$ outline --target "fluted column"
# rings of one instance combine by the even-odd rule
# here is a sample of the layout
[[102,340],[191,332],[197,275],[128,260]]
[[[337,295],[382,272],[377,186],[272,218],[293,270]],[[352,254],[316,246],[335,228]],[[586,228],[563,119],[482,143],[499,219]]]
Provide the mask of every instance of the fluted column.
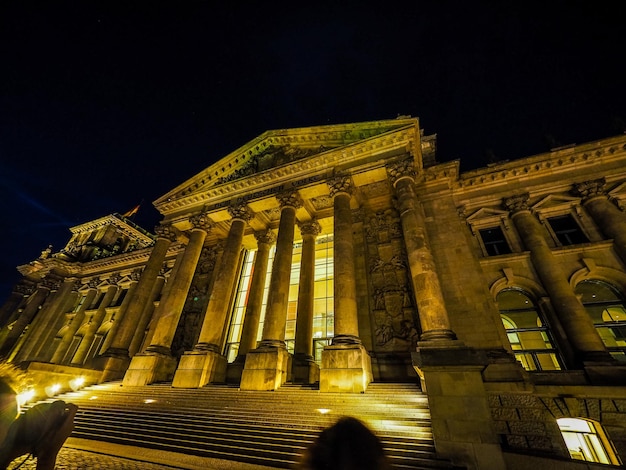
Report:
[[325,347],[322,353],[322,364],[320,370],[320,392],[348,392],[363,393],[372,379],[370,356],[363,346],[359,337],[355,263],[352,218],[350,203],[353,188],[350,176],[339,175],[328,181],[330,195],[334,201],[334,335],[331,346]]
[[111,343],[104,355],[112,359],[107,361],[103,375],[103,381],[118,379],[122,377],[130,362],[129,347],[139,327],[145,329],[144,312],[153,292],[154,285],[161,270],[169,247],[176,236],[171,226],[158,226],[154,229],[157,233],[157,238],[148,260],[130,297],[128,307],[119,321],[119,325]]
[[85,300],[76,311],[70,314],[70,318],[68,323],[64,329],[62,338],[50,360],[51,363],[55,364],[59,364],[63,362],[66,354],[67,353],[75,334],[82,325],[85,317],[85,312],[89,307],[93,301],[98,291],[94,285],[91,285],[85,295]]
[[510,211],[513,222],[527,250],[529,250],[532,263],[543,285],[551,299],[551,303],[568,338],[575,351],[575,363],[579,366],[588,361],[611,362],[611,357],[596,330],[589,315],[571,287],[563,270],[555,259],[546,239],[541,225],[537,218],[530,212],[527,203],[529,195],[525,194],[504,199],[504,206]]
[[402,229],[408,258],[412,285],[416,300],[422,333],[420,338],[422,342],[428,341],[455,340],[456,336],[451,327],[436,268],[428,242],[422,211],[415,192],[415,173],[412,160],[405,160],[387,168],[396,192],[398,207],[400,213]]
[[145,339],[147,345],[147,329],[155,312],[155,306],[154,304],[163,290],[165,282],[165,277],[161,271],[157,277],[148,301],[137,324],[136,329],[128,350],[129,357],[133,357],[136,353],[140,352]]
[[296,209],[302,205],[297,192],[287,192],[276,196],[281,206],[281,213],[276,245],[276,252],[273,263],[270,281],[269,291],[263,328],[262,338],[257,349],[248,352],[241,381],[240,388],[244,390],[274,390],[279,387],[287,380],[289,356],[284,342],[289,292],[296,214]]
[[347,177],[339,177],[329,181],[330,195],[334,201],[334,333],[333,344],[360,344],[356,295],[356,284],[354,258],[354,244],[352,232],[352,217],[350,203],[352,188],[351,180]]
[[182,257],[177,260],[180,264],[176,269],[176,275],[170,282],[168,294],[162,301],[160,308],[160,315],[149,347],[141,354],[137,354],[132,358],[131,363],[124,377],[123,384],[128,385],[145,385],[157,381],[170,379],[176,367],[176,361],[171,354],[171,346],[202,250],[203,245],[207,235],[213,224],[206,214],[199,214],[188,219],[192,226],[190,231],[189,240]]
[[[19,309],[24,306],[30,296],[35,292],[36,288],[35,284],[25,279],[21,279],[13,288],[9,298],[5,302],[0,309],[0,325],[3,329],[17,318],[21,312]],[[3,336],[0,332],[0,343],[1,345]]]
[[75,287],[75,279],[67,279],[63,281],[58,279],[45,277],[44,281],[51,292],[42,306],[41,310],[32,321],[25,336],[25,339],[18,351],[13,362],[18,362],[26,360],[39,360],[41,355],[46,353],[57,331],[58,320],[75,300],[76,295],[72,292]]
[[32,321],[35,316],[40,310],[45,299],[49,295],[50,291],[46,284],[42,283],[29,297],[24,308],[15,321],[10,330],[6,330],[8,325],[3,328],[3,333],[6,331],[0,350],[0,357],[5,357],[15,345],[26,328]]
[[208,303],[198,341],[193,350],[184,354],[181,358],[172,385],[176,387],[200,387],[212,382],[223,382],[225,379],[227,360],[222,354],[222,340],[224,333],[229,306],[229,302],[234,288],[246,223],[252,218],[253,214],[246,205],[236,205],[228,208],[232,219],[229,232]]
[[610,201],[605,190],[606,182],[604,178],[575,184],[573,188],[573,193],[583,198],[582,204],[606,236],[613,239],[615,250],[625,264],[626,262],[626,214]]
[[270,230],[263,230],[265,231],[255,233],[257,244],[257,251],[254,264],[254,268],[249,290],[238,354],[238,358],[241,357],[245,359],[245,355],[252,349],[256,347],[264,291],[267,274],[267,268],[269,259],[269,255],[272,244],[276,241],[276,235]]
[[103,320],[106,315],[106,307],[109,306],[118,290],[117,285],[110,285],[107,289],[98,309],[91,319],[89,321],[89,326],[71,362],[73,365],[82,365],[85,361],[85,360],[94,340],[96,333],[100,327]]
[[302,247],[299,284],[295,338],[293,365],[293,376],[294,382],[307,383],[316,383],[319,379],[319,369],[314,361],[313,352],[313,327],[315,288],[315,240],[321,231],[321,227],[317,221],[313,220],[298,224],[303,238]]
[[285,348],[285,329],[287,314],[291,268],[293,253],[294,234],[297,208],[301,206],[300,200],[296,193],[287,193],[277,196],[281,205],[281,213],[274,260],[271,275],[262,338],[259,348],[276,347]]

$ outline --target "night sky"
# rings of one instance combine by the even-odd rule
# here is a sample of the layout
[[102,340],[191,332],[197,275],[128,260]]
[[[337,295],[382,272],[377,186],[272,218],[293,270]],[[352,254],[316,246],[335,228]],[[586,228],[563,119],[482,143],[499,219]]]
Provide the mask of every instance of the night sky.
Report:
[[70,237],[69,227],[115,212],[125,212],[144,201],[135,221],[150,230],[160,219],[150,202],[266,130],[387,119],[403,115],[418,116],[426,134],[438,134],[438,161],[460,159],[462,170],[480,167],[494,160],[512,159],[544,152],[555,146],[585,142],[622,133],[626,130],[625,58],[626,30],[617,2],[542,1],[454,2],[294,2],[282,7],[267,6],[278,2],[249,2],[151,1],[4,1],[0,2],[0,228],[3,255],[0,260],[0,304],[18,277],[15,266],[34,260],[49,243],[59,251]]

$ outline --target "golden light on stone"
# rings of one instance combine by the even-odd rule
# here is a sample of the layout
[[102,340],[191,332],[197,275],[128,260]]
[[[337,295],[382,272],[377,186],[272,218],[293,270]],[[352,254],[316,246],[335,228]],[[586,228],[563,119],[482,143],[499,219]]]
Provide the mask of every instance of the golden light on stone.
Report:
[[61,389],[61,385],[57,383],[55,383],[45,388],[45,392],[48,397],[51,397],[57,394]]
[[72,391],[77,391],[81,389],[84,386],[85,382],[85,378],[83,377],[77,377],[71,380],[70,380],[69,384]]

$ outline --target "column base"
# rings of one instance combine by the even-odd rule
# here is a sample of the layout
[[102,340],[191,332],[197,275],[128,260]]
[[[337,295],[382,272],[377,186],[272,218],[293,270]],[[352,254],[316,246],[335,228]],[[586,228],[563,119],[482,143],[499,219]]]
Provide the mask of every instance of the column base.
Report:
[[144,353],[135,355],[131,360],[130,365],[124,376],[123,381],[123,386],[143,386],[158,382],[171,381],[176,367],[176,359],[168,355]]
[[109,355],[98,358],[97,361],[98,368],[102,370],[102,374],[98,382],[101,383],[123,379],[128,369],[131,362],[130,356],[126,355]]
[[422,382],[422,390],[427,393],[437,456],[463,468],[505,470],[506,466],[497,433],[496,433],[482,374],[488,362],[486,351],[465,347],[453,347],[448,349],[434,348],[420,348],[412,354],[413,364]]
[[190,351],[185,353],[181,358],[172,383],[172,387],[183,388],[199,388],[211,383],[224,383],[226,378],[227,358],[213,351]]
[[291,358],[290,354],[283,348],[264,348],[249,351],[246,355],[246,360],[241,379],[240,390],[255,390],[272,391],[277,389],[287,381]]
[[360,344],[340,344],[325,347],[322,353],[322,365],[320,371],[320,392],[343,392],[362,393],[366,390],[368,385],[372,380],[371,358],[365,348]]
[[311,356],[295,354],[293,358],[292,375],[292,379],[294,383],[309,384],[313,384],[320,381],[320,368],[314,361],[313,357]]

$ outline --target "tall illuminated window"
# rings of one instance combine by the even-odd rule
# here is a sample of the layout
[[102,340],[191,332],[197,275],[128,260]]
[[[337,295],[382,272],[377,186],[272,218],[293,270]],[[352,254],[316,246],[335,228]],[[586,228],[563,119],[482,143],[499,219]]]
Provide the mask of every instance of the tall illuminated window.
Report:
[[620,462],[607,436],[601,426],[594,421],[585,419],[573,418],[560,418],[557,422],[569,452],[572,459],[606,464],[619,465]]
[[[316,238],[315,253],[315,274],[313,332],[314,348],[314,355],[317,361],[321,360],[321,352],[324,346],[329,344],[334,334],[333,261],[333,235],[322,235]],[[227,337],[226,349],[225,353],[229,362],[233,361],[237,355],[244,319],[250,285],[253,273],[256,249],[246,253],[239,281]],[[296,325],[302,242],[294,243],[285,331],[285,341],[289,352],[293,353]],[[265,315],[275,247],[270,252],[265,288],[264,292],[257,341],[261,340]]]
[[551,338],[549,330],[540,316],[537,308],[529,295],[519,289],[507,289],[500,292],[497,297],[497,301],[501,316],[507,335],[516,358],[526,370],[532,371],[545,370],[560,370],[561,366],[558,357],[557,351]]
[[575,290],[576,294],[580,295],[582,303],[590,316],[600,337],[613,357],[622,362],[626,362],[626,303],[614,287],[604,282],[596,280],[587,280],[579,283]]

